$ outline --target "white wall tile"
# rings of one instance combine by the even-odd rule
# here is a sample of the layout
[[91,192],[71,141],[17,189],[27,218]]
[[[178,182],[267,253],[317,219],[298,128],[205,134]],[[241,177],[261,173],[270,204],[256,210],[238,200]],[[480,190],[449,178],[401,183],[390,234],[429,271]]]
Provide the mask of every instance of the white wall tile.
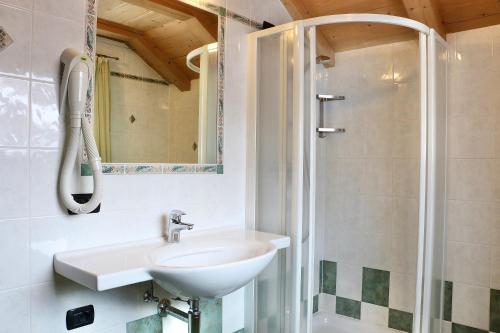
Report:
[[51,281],[55,275],[52,264],[54,254],[58,252],[80,249],[160,237],[162,233],[165,218],[160,214],[148,212],[140,208],[136,211],[130,210],[111,213],[92,214],[88,215],[67,217],[63,216],[36,218],[31,218],[31,255],[31,283],[41,283]]
[[0,146],[15,146],[26,147],[28,142],[28,125],[29,103],[29,81],[4,77],[0,77],[0,85],[2,88],[0,91]]
[[367,159],[362,162],[365,166],[364,177],[366,177],[362,181],[362,192],[367,194],[390,195],[393,193],[393,184],[392,159]]
[[30,199],[31,217],[37,217],[59,215],[64,215],[68,213],[63,208],[59,201],[58,180],[61,159],[59,150],[46,150],[34,149],[30,151]]
[[440,321],[442,325],[441,324],[442,333],[452,333],[452,326],[451,322],[440,320],[442,321]]
[[482,108],[470,111],[466,110],[457,115],[449,117],[449,129],[448,133],[449,147],[448,153],[451,158],[495,158],[495,138],[496,132],[495,128],[496,118],[495,110],[486,106]]
[[500,197],[500,181],[498,177],[500,169],[500,162],[493,159],[449,159],[448,166],[448,198],[460,200],[494,200]]
[[2,267],[3,274],[0,274],[0,290],[24,286],[29,284],[29,221],[26,219],[21,219],[17,220],[6,220],[0,221],[0,267]]
[[391,247],[391,234],[382,232],[373,233],[367,232],[362,233],[361,243],[356,244],[363,244],[360,248],[361,253],[361,262],[362,266],[384,270],[390,270],[393,258],[392,253],[393,249]]
[[379,233],[390,234],[392,227],[392,216],[394,207],[392,197],[388,196],[372,196],[368,195],[364,197],[364,221],[363,228],[366,233]]
[[420,164],[418,159],[394,159],[393,169],[394,185],[394,194],[401,197],[418,198],[419,194],[419,180]]
[[27,151],[22,149],[10,149],[6,148],[0,150],[0,174],[4,175],[0,179],[0,193],[2,193],[2,200],[0,200],[0,219],[23,217],[28,217],[28,160]]
[[453,295],[452,314],[453,322],[472,327],[487,330],[489,329],[489,307],[490,289],[488,288],[474,286],[458,283],[454,283],[453,288]]
[[84,332],[93,332],[103,330],[127,321],[133,321],[156,313],[156,304],[143,302],[142,297],[148,286],[147,282],[127,287],[115,289],[103,292],[97,292],[78,285],[74,282],[58,277],[55,281],[43,284],[36,285],[31,288],[31,326],[32,332],[43,333],[66,332],[65,317],[66,310],[90,304],[94,305],[96,313],[94,324],[80,330]]
[[415,306],[416,300],[416,294],[415,290],[416,286],[416,279],[415,275],[411,274],[404,274],[393,272],[391,272],[390,277],[389,307],[393,309],[414,313]]
[[60,76],[60,57],[64,49],[69,48],[74,48],[83,52],[84,41],[85,37],[84,22],[75,22],[62,18],[35,12],[33,16],[33,33],[32,56],[32,78],[58,84]]
[[12,6],[19,7],[19,8],[31,10],[33,5],[33,0],[1,0],[0,3],[1,4],[6,4]]
[[500,246],[494,246],[492,247],[491,248],[491,260],[490,264],[491,270],[491,288],[494,289],[500,290]]
[[9,332],[24,333],[29,333],[30,331],[30,288],[22,288],[20,289],[13,289],[6,291],[0,292],[0,320],[2,320],[2,324],[0,328],[0,332],[11,333]]
[[373,324],[386,326],[388,325],[389,309],[388,307],[384,307],[363,302],[361,304],[361,316],[362,320]]
[[41,12],[45,14],[50,14],[57,17],[61,17],[81,23],[83,23],[85,19],[86,9],[86,5],[87,1],[85,0],[57,1],[59,0],[34,0],[34,10]]
[[495,203],[489,202],[480,202],[462,201],[448,200],[447,217],[447,226],[448,240],[452,241],[474,243],[486,245],[490,245],[490,238],[492,229],[496,219],[498,219],[497,214],[497,208]]
[[337,274],[336,295],[346,298],[361,301],[362,289],[362,267],[359,265],[351,265],[343,263],[337,263]]
[[323,293],[320,293],[318,299],[318,310],[322,312],[333,313],[337,312],[336,311],[336,296],[331,295]]
[[5,6],[0,4],[0,21],[3,27],[14,41],[11,45],[0,53],[0,74],[28,77],[30,70],[31,38],[31,14],[28,12]]
[[56,148],[62,146],[64,133],[63,129],[65,116],[59,114],[59,110],[57,98],[56,85],[52,84],[33,82],[31,90],[31,108],[30,131],[30,142],[32,147],[51,148]]
[[447,261],[446,276],[448,280],[480,286],[489,287],[490,283],[490,248],[487,246],[465,243],[448,241],[447,253]]

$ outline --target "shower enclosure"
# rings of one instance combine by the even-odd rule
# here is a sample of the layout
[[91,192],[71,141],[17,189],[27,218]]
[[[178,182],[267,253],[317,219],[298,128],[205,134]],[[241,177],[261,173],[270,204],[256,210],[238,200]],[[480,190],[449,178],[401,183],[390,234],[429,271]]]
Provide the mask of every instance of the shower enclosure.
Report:
[[[246,290],[245,329],[249,332],[384,332],[393,329],[410,332],[441,332],[444,257],[446,167],[446,85],[447,43],[432,29],[416,21],[387,15],[354,14],[321,17],[298,21],[249,34],[249,94],[247,176],[247,226],[256,230],[290,235],[292,246],[278,254],[272,264]],[[334,68],[326,68],[316,62],[317,36],[326,37],[320,27],[335,27],[339,33],[395,27],[405,32],[405,38],[394,38],[374,43],[367,42],[336,53]]]

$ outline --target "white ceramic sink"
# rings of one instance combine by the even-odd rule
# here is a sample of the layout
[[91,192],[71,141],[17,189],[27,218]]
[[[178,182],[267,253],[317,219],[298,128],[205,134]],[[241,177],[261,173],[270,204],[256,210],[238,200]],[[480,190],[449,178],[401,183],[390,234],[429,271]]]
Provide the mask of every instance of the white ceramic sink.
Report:
[[285,236],[231,228],[192,233],[182,235],[180,243],[168,244],[162,239],[158,239],[115,246],[104,247],[56,254],[54,258],[54,264],[56,272],[94,290],[104,290],[153,279],[170,292],[179,295],[191,297],[221,297],[244,286],[260,273],[271,262],[278,249],[289,247],[290,239]]
[[250,282],[257,275],[270,263],[277,251],[277,247],[273,243],[251,239],[243,241],[228,239],[208,240],[196,242],[186,242],[160,248],[151,253],[151,259],[155,265],[150,268],[151,275],[166,289],[172,292],[186,296],[219,297],[226,295]]

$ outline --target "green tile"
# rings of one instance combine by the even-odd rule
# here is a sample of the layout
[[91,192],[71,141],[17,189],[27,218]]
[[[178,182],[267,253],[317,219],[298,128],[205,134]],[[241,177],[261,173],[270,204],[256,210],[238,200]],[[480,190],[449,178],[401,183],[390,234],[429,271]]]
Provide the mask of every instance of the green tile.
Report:
[[362,293],[362,301],[368,303],[388,307],[389,301],[390,271],[386,271],[368,268],[364,267],[363,270]]
[[157,315],[153,315],[151,316],[127,323],[126,326],[126,333],[162,333],[162,322],[161,318]]
[[456,323],[452,323],[452,333],[488,333],[488,331],[475,328],[463,325],[458,324]]
[[490,294],[490,331],[498,333],[500,333],[500,290],[491,289]]
[[346,316],[357,319],[360,319],[361,306],[361,302],[345,298],[339,297],[337,295],[336,300],[336,313],[340,315]]
[[445,281],[444,284],[444,292],[443,313],[443,319],[446,321],[452,321],[452,301],[453,287],[453,283],[449,281]]
[[314,295],[313,298],[313,313],[314,313],[318,312],[319,302],[319,295]]
[[217,174],[223,174],[224,172],[224,166],[222,165],[217,165]]
[[337,263],[323,260],[320,263],[320,292],[326,293],[332,295],[336,295],[336,289],[337,267]]
[[413,319],[413,314],[411,313],[406,312],[393,309],[389,309],[389,314],[388,327],[401,331],[412,333]]

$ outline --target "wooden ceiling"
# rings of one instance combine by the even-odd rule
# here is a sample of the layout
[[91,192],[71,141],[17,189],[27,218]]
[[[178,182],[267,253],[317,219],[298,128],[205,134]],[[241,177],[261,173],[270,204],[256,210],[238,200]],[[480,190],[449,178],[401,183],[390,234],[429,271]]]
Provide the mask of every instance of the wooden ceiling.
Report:
[[218,17],[212,14],[177,0],[100,0],[98,10],[97,33],[98,35],[124,42],[131,48],[166,80],[175,85],[182,91],[190,90],[190,80],[198,77],[198,74],[190,70],[186,65],[186,55],[191,51],[201,46],[217,41]]
[[[386,14],[410,18],[421,22],[433,28],[443,36],[449,33],[493,25],[500,24],[500,0],[281,0],[293,19],[302,19],[328,15],[354,13]],[[325,63],[327,67],[334,64],[334,53],[347,50],[415,38],[416,34],[410,30],[405,28],[384,25],[362,24],[338,24],[322,26],[318,30],[317,38],[318,48],[318,55],[328,56],[333,61]]]

